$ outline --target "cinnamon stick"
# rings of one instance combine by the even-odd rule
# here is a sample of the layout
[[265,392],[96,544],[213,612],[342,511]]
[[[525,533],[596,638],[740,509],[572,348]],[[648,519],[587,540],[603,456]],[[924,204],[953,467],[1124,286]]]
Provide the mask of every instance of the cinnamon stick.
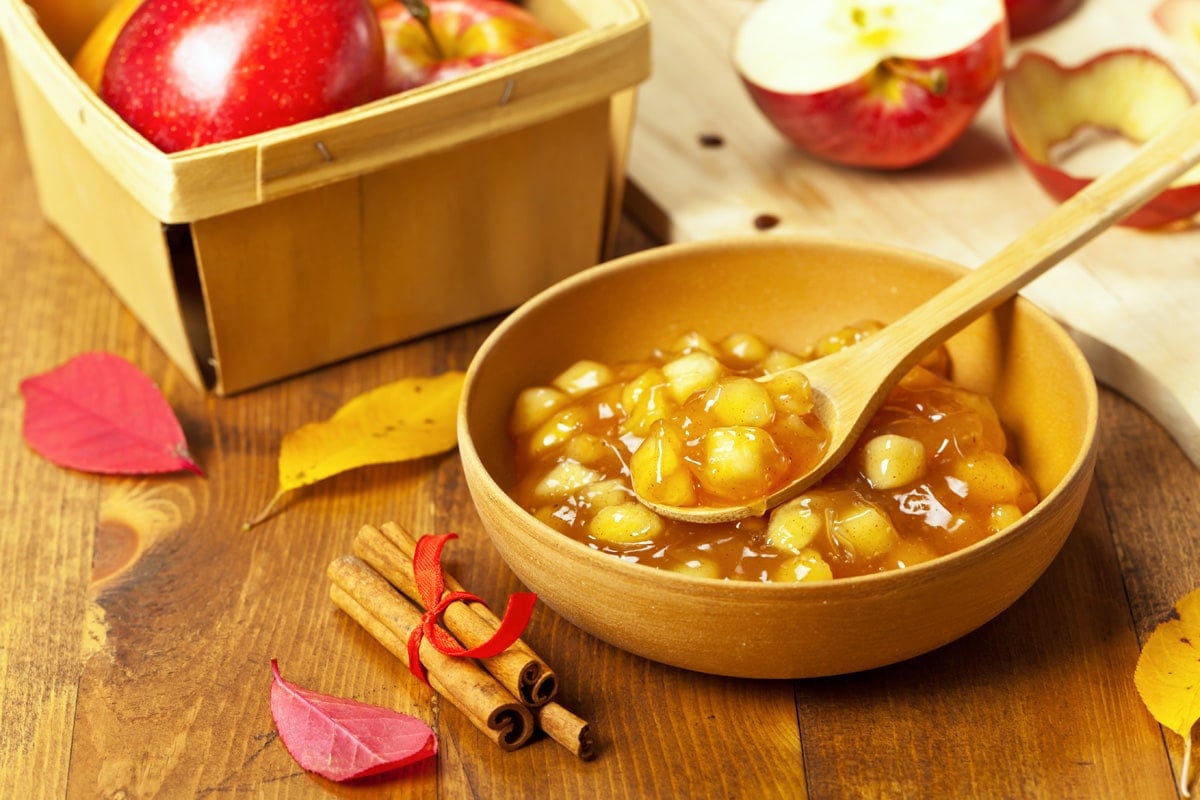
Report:
[[535,712],[539,726],[545,734],[583,760],[591,760],[595,754],[595,745],[589,723],[556,702],[550,702],[539,708]]
[[[462,711],[476,727],[505,750],[513,750],[525,744],[532,735],[534,724],[532,712],[515,698],[475,661],[450,657],[439,652],[427,641],[422,641],[418,652],[427,671],[430,686]],[[343,556],[330,564],[327,571],[332,583],[329,593],[334,602],[407,666],[409,662],[407,643],[413,629],[421,624],[422,613],[367,564],[352,556]]]
[[[378,527],[364,525],[354,540],[354,552],[416,603],[422,602],[413,572],[412,561],[416,546],[416,539],[393,521]],[[485,668],[526,705],[537,708],[551,701],[557,692],[559,680],[553,671],[523,640],[519,639],[499,656],[480,660]],[[442,616],[446,628],[467,647],[474,647],[491,638],[501,621],[484,603],[453,603]],[[443,583],[447,592],[465,592],[464,587],[451,575],[446,572]]]

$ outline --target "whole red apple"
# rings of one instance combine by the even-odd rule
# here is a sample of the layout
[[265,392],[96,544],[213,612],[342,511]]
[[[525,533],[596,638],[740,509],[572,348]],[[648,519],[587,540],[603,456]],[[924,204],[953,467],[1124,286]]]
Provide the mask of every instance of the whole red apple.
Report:
[[962,135],[1002,75],[1007,41],[1003,0],[912,0],[906,4],[879,0],[763,0],[745,17],[735,36],[733,55],[735,65],[755,104],[781,133],[800,148],[829,161],[863,167],[898,169],[920,164],[942,152]]
[[[525,9],[504,0],[419,0],[412,2],[397,0],[375,0],[385,45],[387,66],[386,92],[394,93],[459,76],[481,66],[552,40],[555,35]],[[428,28],[408,9],[409,5],[426,7]]]
[[377,98],[382,91],[383,51],[376,15],[368,0],[146,0],[131,16],[112,46],[101,81],[100,95],[126,122],[162,150],[172,152],[258,133],[343,110]]
[[1027,36],[1045,29],[1060,21],[1073,12],[1081,4],[1082,0],[1005,0],[1010,35],[1014,38]]

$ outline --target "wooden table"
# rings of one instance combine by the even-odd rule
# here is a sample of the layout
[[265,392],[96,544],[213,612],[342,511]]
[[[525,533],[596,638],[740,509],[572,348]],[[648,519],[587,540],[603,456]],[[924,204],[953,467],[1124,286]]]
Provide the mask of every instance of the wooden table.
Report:
[[[1086,507],[1062,554],[1029,593],[990,625],[932,654],[869,673],[817,680],[761,682],[698,675],[632,657],[585,635],[542,606],[526,636],[562,676],[562,702],[590,720],[598,740],[598,758],[583,763],[549,740],[503,753],[330,604],[324,571],[362,524],[394,520],[418,533],[459,532],[446,554],[459,579],[498,608],[519,586],[490,546],[472,510],[455,455],[353,471],[300,492],[268,523],[248,533],[241,528],[275,490],[277,448],[284,433],[328,415],[350,397],[399,377],[464,367],[495,320],[467,326],[230,399],[208,397],[187,383],[98,278],[40,216],[5,75],[0,77],[0,253],[3,385],[0,389],[0,556],[4,590],[0,632],[0,795],[7,797],[236,797],[641,798],[1174,797],[1182,742],[1162,733],[1135,693],[1132,676],[1140,645],[1177,599],[1200,581],[1200,476],[1158,426],[1125,399],[1103,391],[1099,468]],[[160,383],[207,477],[102,478],[63,470],[37,456],[22,443],[20,380],[90,349],[125,355]],[[392,707],[416,709],[438,732],[437,760],[364,784],[340,786],[302,772],[280,744],[268,708],[271,658],[278,658],[286,676],[307,687]],[[649,239],[626,224],[621,249],[647,247]]]

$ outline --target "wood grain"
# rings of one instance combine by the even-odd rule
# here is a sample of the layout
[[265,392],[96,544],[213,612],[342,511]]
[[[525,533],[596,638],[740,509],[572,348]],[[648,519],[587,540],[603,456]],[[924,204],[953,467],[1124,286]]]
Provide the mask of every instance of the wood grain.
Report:
[[[671,798],[1013,797],[1076,800],[1176,795],[1170,781],[1181,751],[1178,737],[1161,734],[1130,688],[1136,649],[1179,596],[1199,582],[1200,477],[1159,425],[1118,395],[1105,390],[1097,480],[1081,521],[1057,562],[1013,609],[973,636],[908,664],[835,680],[762,682],[719,679],[656,665],[601,644],[539,607],[526,638],[561,674],[563,703],[591,721],[598,740],[597,759],[585,763],[547,740],[504,754],[456,711],[413,680],[395,658],[327,601],[326,564],[347,550],[360,525],[394,520],[414,531],[460,533],[445,555],[455,576],[496,609],[519,585],[481,533],[455,455],[350,472],[295,494],[268,524],[247,534],[240,527],[274,492],[277,447],[284,433],[330,414],[350,397],[400,376],[464,367],[494,319],[385,350],[235,398],[215,399],[193,388],[99,278],[40,217],[6,78],[0,68],[0,363],[0,583],[0,795],[32,798],[160,797],[299,798]],[[38,458],[22,442],[20,380],[91,348],[125,355],[158,381],[176,412],[207,477],[106,478],[66,472]],[[438,758],[394,775],[341,787],[301,772],[275,736],[267,705],[271,656],[296,683],[418,714],[439,733]],[[654,243],[627,223],[618,249],[625,252]]]
[[[673,241],[755,233],[754,219],[766,213],[780,222],[767,233],[801,232],[870,240],[924,251],[970,266],[980,263],[1048,214],[1053,205],[1018,162],[1005,137],[998,92],[993,95],[966,136],[938,159],[917,169],[893,173],[854,170],[822,163],[792,149],[755,109],[727,58],[732,34],[754,0],[652,0],[654,73],[641,89],[630,164],[633,212],[660,238]],[[1027,288],[1024,293],[1068,326],[1084,348],[1099,379],[1139,403],[1167,427],[1194,463],[1200,465],[1200,351],[1190,345],[1200,293],[1200,227],[1153,234],[1123,229],[1111,231]],[[1067,63],[1077,63],[1110,47],[1147,46],[1174,63],[1199,87],[1200,76],[1149,19],[1154,0],[1089,0],[1067,21],[1041,35],[1017,42],[1009,59],[1025,48],[1043,51]],[[721,146],[704,146],[717,136]]]

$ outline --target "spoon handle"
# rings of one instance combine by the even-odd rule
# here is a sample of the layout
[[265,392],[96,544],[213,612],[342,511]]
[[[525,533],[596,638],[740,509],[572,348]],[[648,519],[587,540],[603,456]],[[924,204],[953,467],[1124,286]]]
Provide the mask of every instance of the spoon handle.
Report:
[[982,314],[1016,294],[1024,286],[1083,245],[1145,204],[1177,178],[1200,162],[1200,103],[1196,103],[1140,148],[1125,164],[1095,180],[988,260],[885,329],[892,329],[888,344],[877,352],[882,357],[884,348],[893,354],[907,349],[912,354],[891,368],[891,375],[901,375],[928,353],[931,346],[949,337]]

